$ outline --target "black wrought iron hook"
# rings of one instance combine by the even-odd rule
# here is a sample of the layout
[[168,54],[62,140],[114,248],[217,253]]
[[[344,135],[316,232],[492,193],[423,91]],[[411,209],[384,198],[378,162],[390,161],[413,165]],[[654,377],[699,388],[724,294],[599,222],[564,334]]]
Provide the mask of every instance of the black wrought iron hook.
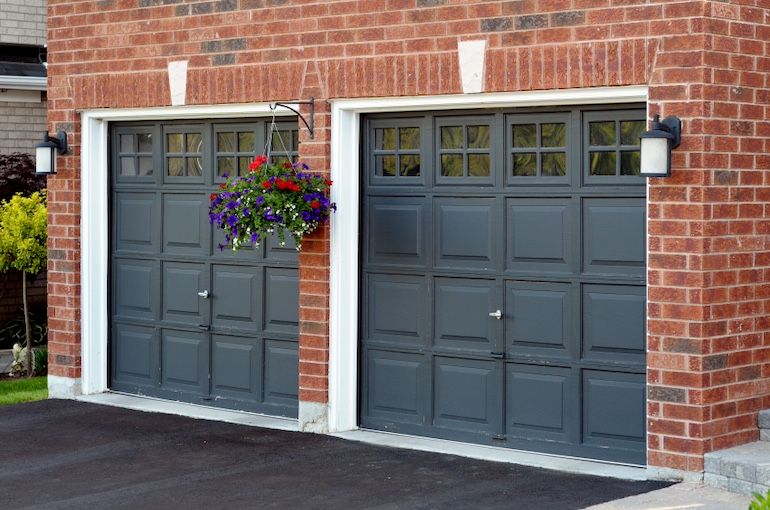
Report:
[[[295,113],[302,120],[309,132],[309,136],[311,140],[314,139],[314,98],[312,97],[307,101],[297,101],[277,102],[269,105],[272,112],[278,107],[283,107]],[[299,111],[289,105],[310,105],[310,119],[309,123]]]

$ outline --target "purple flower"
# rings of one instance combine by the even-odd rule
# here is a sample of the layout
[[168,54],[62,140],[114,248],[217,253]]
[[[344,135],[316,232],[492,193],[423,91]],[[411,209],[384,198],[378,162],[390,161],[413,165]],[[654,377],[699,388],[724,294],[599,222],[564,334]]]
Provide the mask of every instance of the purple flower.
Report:
[[227,219],[227,224],[231,226],[235,226],[236,225],[238,220],[237,220],[236,216],[232,215],[229,215]]
[[251,235],[251,242],[253,243],[257,243],[259,236],[257,233],[255,233]]

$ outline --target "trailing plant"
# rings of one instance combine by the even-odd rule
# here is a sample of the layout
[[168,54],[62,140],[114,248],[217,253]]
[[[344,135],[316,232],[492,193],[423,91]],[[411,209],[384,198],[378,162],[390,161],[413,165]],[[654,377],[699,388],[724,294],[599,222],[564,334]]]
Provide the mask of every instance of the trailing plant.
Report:
[[[225,241],[234,251],[250,243],[258,246],[261,241],[270,235],[276,234],[283,246],[286,230],[295,239],[297,250],[301,250],[303,236],[313,231],[320,224],[327,221],[332,211],[336,210],[336,205],[329,200],[329,192],[332,182],[320,175],[308,173],[308,166],[302,163],[267,164],[266,156],[259,156],[250,165],[250,175],[228,178],[220,187],[220,191],[211,194],[210,223],[225,231]],[[220,251],[224,249],[224,245],[219,244]]]
[[768,490],[767,494],[763,495],[759,493],[753,492],[754,499],[750,503],[748,510],[770,510],[770,490]]

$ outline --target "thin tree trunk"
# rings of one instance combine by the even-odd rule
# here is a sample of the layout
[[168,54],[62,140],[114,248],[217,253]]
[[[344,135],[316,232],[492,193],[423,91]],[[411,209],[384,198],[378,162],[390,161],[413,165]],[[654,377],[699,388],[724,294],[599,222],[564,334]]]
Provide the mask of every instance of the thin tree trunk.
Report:
[[31,331],[29,314],[27,300],[27,279],[26,272],[22,270],[22,291],[23,309],[25,322],[26,340],[26,346],[27,350],[26,355],[27,377],[32,378],[32,352]]

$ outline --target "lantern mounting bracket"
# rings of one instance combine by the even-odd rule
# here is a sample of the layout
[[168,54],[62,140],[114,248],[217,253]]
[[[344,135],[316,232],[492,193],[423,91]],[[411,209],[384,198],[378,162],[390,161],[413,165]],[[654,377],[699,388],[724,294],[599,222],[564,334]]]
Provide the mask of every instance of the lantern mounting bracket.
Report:
[[[314,138],[314,98],[310,97],[309,101],[294,101],[278,102],[270,104],[270,108],[273,113],[277,107],[282,107],[292,111],[299,116],[309,131],[309,136],[311,140]],[[291,106],[289,105],[309,105],[310,109],[309,116],[309,123],[299,111]]]

